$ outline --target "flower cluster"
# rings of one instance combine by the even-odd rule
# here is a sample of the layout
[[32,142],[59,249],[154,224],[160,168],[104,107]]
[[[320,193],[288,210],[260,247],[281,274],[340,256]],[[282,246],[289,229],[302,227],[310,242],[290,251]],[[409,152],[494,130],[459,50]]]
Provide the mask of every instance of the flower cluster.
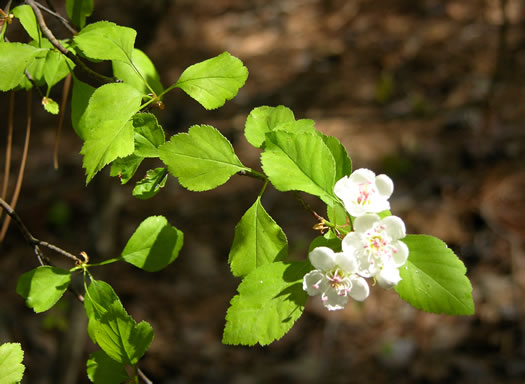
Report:
[[309,259],[315,269],[304,276],[303,289],[311,296],[320,294],[323,303],[328,310],[336,310],[344,308],[350,297],[358,301],[364,301],[369,295],[369,288],[365,278],[373,278],[382,288],[391,288],[401,280],[399,269],[407,260],[409,251],[405,243],[399,240],[406,236],[405,225],[399,217],[389,216],[382,218],[377,214],[390,208],[388,200],[393,191],[393,182],[387,175],[375,175],[372,171],[365,169],[358,169],[349,176],[345,176],[335,184],[334,192],[342,201],[346,210],[353,218],[353,230],[342,239],[342,252],[337,253],[326,247],[318,247],[309,252]]

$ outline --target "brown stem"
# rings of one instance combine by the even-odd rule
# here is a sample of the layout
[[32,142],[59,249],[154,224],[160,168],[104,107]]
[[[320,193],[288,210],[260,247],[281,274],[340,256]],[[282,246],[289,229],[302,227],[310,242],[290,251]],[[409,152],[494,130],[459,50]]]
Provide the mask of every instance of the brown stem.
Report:
[[44,11],[57,18],[65,27],[67,29],[74,35],[75,35],[79,32],[69,23],[69,21],[61,15],[57,13],[52,4],[48,1],[47,0],[48,8],[43,5],[37,2],[35,4]]
[[307,211],[309,211],[319,222],[323,222],[325,219],[312,209],[310,205],[303,200],[297,191],[293,191],[295,197]]
[[140,378],[145,382],[143,383],[149,384],[153,384],[153,383],[143,372],[140,368],[137,368],[137,373]]
[[507,11],[508,0],[499,0],[499,6],[502,18],[502,21],[498,29],[498,36],[496,52],[494,56],[495,63],[492,75],[491,75],[484,100],[484,114],[481,126],[483,136],[481,136],[482,140],[486,140],[486,135],[491,133],[491,132],[495,109],[494,106],[494,98],[496,93],[497,87],[502,80],[504,75],[509,70],[506,66],[508,62],[508,50],[507,43],[509,27],[510,24]]
[[[6,199],[9,180],[10,172],[11,161],[12,143],[13,130],[14,120],[14,106],[15,100],[14,95],[15,95],[14,91],[11,91],[10,94],[8,116],[8,131],[6,149],[4,175],[2,187],[2,191],[0,196],[2,199]],[[0,219],[2,216],[2,212],[0,212]]]
[[34,79],[27,69],[26,69],[24,73],[29,82],[30,81],[32,85],[32,89],[35,89],[39,95],[42,100],[45,96],[39,86],[37,86],[36,81],[35,83]]
[[16,224],[26,240],[32,247],[37,257],[40,264],[44,266],[44,260],[45,258],[41,251],[39,247],[38,240],[34,238],[20,218],[9,204],[4,200],[0,198],[0,205],[9,217],[5,220],[12,218],[15,223]]
[[[13,220],[23,235],[27,242],[33,249],[41,266],[52,264],[49,259],[44,255],[40,249],[40,245],[46,247],[60,254],[73,259],[75,263],[80,262],[80,259],[66,251],[54,245],[35,238],[27,228],[21,219],[11,206],[4,200],[0,198],[0,205]],[[84,300],[84,296],[77,292],[73,287],[69,286],[68,288],[76,297],[82,304]]]
[[63,124],[65,113],[66,106],[71,84],[71,78],[72,78],[71,74],[68,74],[65,79],[64,84],[62,95],[62,99],[59,112],[59,116],[58,123],[56,131],[54,151],[54,168],[58,169],[59,166],[58,161],[58,153],[60,141],[61,132]]
[[[6,28],[8,23],[7,20],[6,20],[10,12],[10,9],[12,0],[9,0],[4,10],[0,9],[0,15],[5,18],[1,24],[0,22],[0,35],[2,32],[4,27],[5,28]],[[2,20],[1,16],[0,19],[1,20]]]
[[114,82],[114,79],[103,75],[96,72],[86,66],[86,64],[75,55],[69,51],[62,45],[60,43],[49,29],[46,24],[44,19],[42,13],[39,8],[36,4],[34,0],[26,0],[25,2],[30,5],[34,12],[37,18],[39,25],[41,29],[44,34],[55,48],[57,49],[63,54],[69,58],[81,69],[87,74],[95,80],[101,83],[109,83]]
[[[38,260],[41,265],[53,265],[48,258],[44,256],[39,247],[43,246],[69,258],[73,259],[77,263],[81,261],[79,258],[64,250],[54,245],[44,241],[42,241],[34,237],[14,210],[6,201],[0,198],[0,205],[12,219],[18,227],[29,245],[33,248]],[[80,302],[84,302],[84,297],[73,288],[70,285],[69,289],[76,297]]]
[[[22,156],[19,172],[15,188],[12,199],[10,204],[13,208],[17,206],[16,205],[20,192],[26,164],[28,152],[29,143],[31,127],[32,111],[32,95],[29,90],[27,93],[27,115],[26,134]],[[10,217],[6,217],[4,222],[0,231],[0,242],[2,242],[5,237],[10,221]]]
[[[32,235],[16,212],[14,211],[13,207],[6,202],[2,199],[0,199],[0,205],[14,222],[22,233],[27,242],[34,248],[36,253],[42,258],[44,257],[41,252],[39,247],[45,247],[73,260],[77,263],[81,262],[81,259],[70,253],[66,251],[61,248],[47,242],[38,239]],[[40,263],[43,265],[43,262]]]

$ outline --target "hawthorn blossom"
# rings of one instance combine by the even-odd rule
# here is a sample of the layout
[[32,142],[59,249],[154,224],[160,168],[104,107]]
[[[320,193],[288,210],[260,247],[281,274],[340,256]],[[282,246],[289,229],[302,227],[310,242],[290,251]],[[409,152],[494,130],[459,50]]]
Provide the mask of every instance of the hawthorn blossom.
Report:
[[383,174],[376,176],[373,171],[366,169],[357,169],[349,176],[345,176],[338,181],[334,187],[334,192],[343,202],[346,210],[352,216],[357,217],[367,213],[378,213],[391,208],[388,200],[393,191],[393,182],[388,176]]
[[310,296],[321,295],[321,299],[325,307],[329,310],[336,310],[343,309],[348,302],[349,296],[358,301],[363,301],[369,296],[369,288],[366,280],[355,274],[357,267],[356,260],[343,253],[336,253],[331,249],[327,247],[318,247],[309,252],[309,260],[316,269],[305,275],[303,281],[303,288]]
[[343,253],[355,261],[357,265],[357,273],[365,278],[373,277],[382,288],[390,288],[396,285],[401,279],[399,269],[407,260],[409,252],[407,245],[399,240],[406,236],[405,226],[402,220],[396,216],[391,216],[381,219],[377,214],[367,214],[362,216],[357,217],[354,222],[354,232],[349,233],[342,241],[342,245]]

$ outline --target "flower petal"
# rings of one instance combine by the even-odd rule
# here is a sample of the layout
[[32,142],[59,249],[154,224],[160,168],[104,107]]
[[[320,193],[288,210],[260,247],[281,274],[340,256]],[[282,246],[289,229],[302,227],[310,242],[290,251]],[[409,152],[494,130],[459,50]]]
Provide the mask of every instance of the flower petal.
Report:
[[336,290],[329,288],[322,296],[322,300],[325,307],[329,310],[339,310],[344,308],[348,302],[348,295],[339,295]]
[[378,175],[375,179],[376,186],[379,193],[379,194],[388,199],[392,194],[394,188],[392,179],[386,175],[382,174]]
[[403,242],[398,240],[399,241],[395,241],[391,244],[397,251],[398,252],[394,252],[392,256],[392,260],[395,266],[399,267],[405,264],[408,258],[409,252],[408,246]]
[[351,189],[352,188],[352,184],[349,179],[348,176],[344,176],[344,177],[337,181],[334,187],[334,192],[337,197],[344,201],[348,198],[348,193]]
[[356,257],[355,252],[361,252],[363,247],[364,243],[360,234],[355,232],[349,232],[343,239],[341,244],[343,252],[347,254],[351,257]]
[[317,270],[313,270],[304,276],[303,281],[303,290],[307,292],[309,296],[314,296],[319,294],[325,291],[328,287],[328,283],[325,278],[324,274]]
[[379,222],[380,220],[379,216],[375,214],[365,214],[365,215],[357,217],[354,221],[353,226],[354,224],[354,231],[359,232],[363,233],[371,229],[375,223]]
[[372,171],[368,169],[362,168],[356,170],[350,175],[349,180],[352,183],[358,184],[364,182],[368,182],[373,183],[375,180],[375,173]]
[[336,266],[335,258],[335,254],[333,250],[327,247],[318,247],[314,249],[309,253],[309,258],[312,265],[317,269],[322,271],[326,271],[330,270]]
[[352,287],[349,293],[349,294],[354,300],[359,301],[364,301],[369,295],[369,288],[368,284],[365,279],[364,279],[360,277],[353,277],[351,278],[352,282]]
[[352,201],[348,200],[346,200],[345,202],[344,200],[345,206],[345,208],[350,215],[354,217],[359,217],[365,214],[369,211],[369,207],[367,205],[367,207],[359,205]]
[[401,279],[399,271],[393,264],[385,264],[383,268],[375,277],[379,285],[383,288],[387,289],[392,287],[396,285]]
[[375,198],[367,208],[366,206],[366,212],[374,213],[378,213],[390,209],[390,205],[389,201],[382,197],[380,198]]
[[350,253],[346,253],[342,252],[340,253],[336,253],[335,256],[335,260],[337,265],[343,270],[348,273],[351,273],[356,272],[357,268],[357,260],[356,260],[354,255]]
[[392,240],[398,240],[406,236],[406,230],[405,225],[401,218],[394,216],[389,216],[381,220],[381,224],[386,226],[385,232],[390,236]]

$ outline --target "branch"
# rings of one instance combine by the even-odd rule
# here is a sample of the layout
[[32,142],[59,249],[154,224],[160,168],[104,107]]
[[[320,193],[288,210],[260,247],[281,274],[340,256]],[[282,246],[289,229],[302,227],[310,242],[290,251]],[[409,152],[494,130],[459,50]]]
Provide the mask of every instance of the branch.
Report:
[[72,27],[68,20],[61,15],[57,13],[55,9],[53,8],[51,3],[48,0],[48,8],[43,5],[37,2],[35,4],[44,11],[57,18],[65,27],[67,29],[74,35],[75,35],[79,32],[74,28]]
[[55,140],[54,153],[53,160],[55,169],[58,169],[59,166],[58,161],[58,155],[61,133],[64,120],[66,106],[71,84],[72,75],[68,74],[65,79],[64,84],[62,95],[62,99],[60,107],[59,114],[58,124],[56,129]]
[[12,0],[9,0],[4,10],[3,11],[0,7],[0,35],[4,32],[4,28],[7,28],[7,25],[10,21],[9,17],[11,4]]
[[137,368],[137,373],[140,378],[145,382],[143,383],[149,384],[153,384],[153,383],[143,372],[140,368]]
[[[15,94],[13,90],[10,93],[9,105],[8,118],[8,132],[6,145],[5,162],[4,174],[2,187],[2,191],[0,195],[2,199],[6,199],[9,180],[11,163],[12,141],[13,132],[14,116],[14,112]],[[0,213],[0,219],[2,216],[0,211]]]
[[311,213],[315,218],[317,220],[322,223],[325,219],[316,212],[308,203],[303,200],[298,191],[292,191],[294,195],[295,198],[300,202],[304,209],[305,209]]
[[32,246],[39,257],[39,260],[42,265],[44,265],[40,258],[44,258],[39,248],[41,246],[45,247],[52,250],[77,262],[82,262],[79,258],[64,250],[54,245],[44,241],[42,241],[33,236],[27,228],[21,219],[11,206],[4,200],[0,198],[0,205],[13,220],[19,229],[30,246]]
[[70,59],[87,74],[95,80],[101,83],[108,83],[115,82],[113,78],[105,76],[94,71],[85,65],[86,64],[75,55],[64,47],[56,38],[51,31],[47,26],[43,17],[42,13],[34,0],[26,0],[26,3],[31,6],[37,18],[40,27],[45,36],[46,36],[53,46]]
[[[16,184],[11,203],[12,206],[15,207],[19,196],[24,175],[28,152],[29,143],[31,128],[32,112],[32,95],[29,90],[27,93],[27,113],[26,134],[24,144],[23,152]],[[2,242],[5,236],[11,219],[7,217],[4,221],[1,228],[0,233],[0,242]]]

